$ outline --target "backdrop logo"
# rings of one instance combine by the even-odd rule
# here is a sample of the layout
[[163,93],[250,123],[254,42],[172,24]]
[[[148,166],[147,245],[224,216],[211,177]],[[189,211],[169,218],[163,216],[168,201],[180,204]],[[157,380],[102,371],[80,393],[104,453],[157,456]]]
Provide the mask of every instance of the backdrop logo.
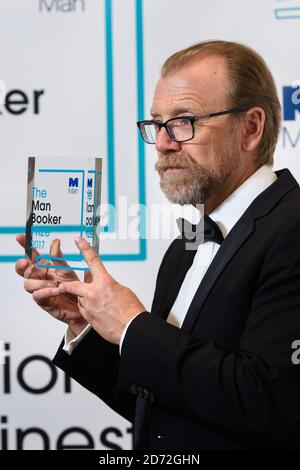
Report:
[[68,181],[68,194],[75,195],[77,195],[79,192],[79,188],[78,190],[79,184],[79,180],[78,178],[74,178],[70,177]]
[[300,81],[296,81],[290,86],[283,86],[283,118],[284,124],[282,128],[282,142],[284,148],[288,147],[295,148],[300,145],[300,128],[298,123],[300,122]]
[[39,11],[49,13],[64,13],[85,12],[86,4],[85,0],[39,0]]
[[41,110],[41,101],[45,93],[45,89],[39,90],[33,90],[30,92],[25,91],[21,89],[17,89],[7,90],[5,81],[0,80],[0,115],[3,115],[5,112],[11,115],[21,115],[29,111],[30,111],[34,114],[40,114]]
[[79,182],[78,178],[69,178],[69,188],[78,188]]
[[295,121],[297,112],[300,112],[300,86],[296,84],[296,86],[284,86],[283,89],[283,101],[284,105],[283,109],[284,113],[284,121]]

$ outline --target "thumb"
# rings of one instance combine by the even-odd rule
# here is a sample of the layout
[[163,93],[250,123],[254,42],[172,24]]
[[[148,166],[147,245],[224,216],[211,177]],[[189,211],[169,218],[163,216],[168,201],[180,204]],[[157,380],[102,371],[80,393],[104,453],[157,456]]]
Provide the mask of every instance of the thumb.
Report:
[[50,254],[53,259],[51,261],[53,265],[58,267],[60,266],[69,267],[69,270],[65,270],[61,271],[60,269],[57,269],[57,273],[58,273],[65,278],[66,277],[72,279],[78,279],[76,274],[75,273],[69,266],[67,262],[63,259],[64,255],[61,249],[61,243],[60,239],[54,239],[51,244],[50,249]]
[[53,259],[52,262],[54,265],[59,266],[65,266],[68,264],[62,259],[64,256],[60,247],[60,239],[54,239],[51,243],[50,250],[50,254],[52,258],[60,258],[58,259]]

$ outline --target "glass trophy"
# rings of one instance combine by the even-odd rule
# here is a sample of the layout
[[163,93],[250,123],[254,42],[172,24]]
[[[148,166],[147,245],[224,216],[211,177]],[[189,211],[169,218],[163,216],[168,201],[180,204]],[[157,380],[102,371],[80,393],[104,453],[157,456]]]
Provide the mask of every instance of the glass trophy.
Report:
[[[100,220],[100,211],[102,164],[102,158],[43,158],[29,157],[28,163],[27,208],[26,231],[26,253],[30,259],[33,259],[33,249],[37,266],[41,268],[70,269],[83,271],[88,269],[85,261],[75,244],[74,239],[78,236],[84,237],[98,254],[99,252]],[[60,254],[53,254],[53,247],[52,242],[56,239],[60,239]]]

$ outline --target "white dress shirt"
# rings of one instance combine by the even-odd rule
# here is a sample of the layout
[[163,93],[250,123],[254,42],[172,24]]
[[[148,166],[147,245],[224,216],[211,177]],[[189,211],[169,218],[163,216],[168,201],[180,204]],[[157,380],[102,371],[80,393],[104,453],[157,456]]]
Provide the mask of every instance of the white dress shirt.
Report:
[[[255,198],[275,181],[277,177],[270,166],[263,165],[232,193],[209,215],[219,226],[225,238]],[[220,246],[214,242],[208,241],[199,245],[192,264],[190,268],[187,272],[176,299],[167,318],[168,322],[180,328],[182,325],[189,307],[200,284],[209,266],[217,252]],[[81,334],[69,342],[65,335],[65,344],[63,349],[70,354],[86,335],[92,326],[88,325],[81,333]],[[127,323],[122,335],[120,345],[120,353],[127,330],[135,317]]]

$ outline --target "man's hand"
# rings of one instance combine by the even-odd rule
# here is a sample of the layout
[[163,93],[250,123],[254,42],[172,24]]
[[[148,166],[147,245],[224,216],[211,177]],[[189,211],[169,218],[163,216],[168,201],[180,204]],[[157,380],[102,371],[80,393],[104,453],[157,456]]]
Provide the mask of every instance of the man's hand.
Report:
[[[76,336],[84,329],[87,324],[86,320],[80,315],[77,296],[61,292],[58,287],[61,282],[68,282],[78,280],[78,278],[74,271],[69,270],[38,268],[35,263],[36,256],[40,254],[35,250],[33,250],[33,261],[26,259],[21,259],[17,261],[15,268],[17,273],[25,279],[24,286],[25,290],[30,293],[37,304],[43,309],[55,318],[68,324],[71,331],[67,332],[70,339]],[[61,258],[63,257],[60,247],[60,240],[53,240],[50,250],[51,256]],[[25,235],[17,235],[17,241],[23,247],[25,247]],[[62,261],[52,261],[52,265],[67,265]]]
[[138,314],[146,309],[133,292],[113,279],[113,278],[107,271],[97,255],[85,239],[77,238],[76,243],[87,263],[91,271],[92,279],[91,283],[83,283],[79,281],[69,282],[62,282],[59,286],[59,291],[66,295],[70,294],[78,297],[79,305],[79,310],[82,316],[103,338],[112,343],[119,344],[122,333],[127,323]]

